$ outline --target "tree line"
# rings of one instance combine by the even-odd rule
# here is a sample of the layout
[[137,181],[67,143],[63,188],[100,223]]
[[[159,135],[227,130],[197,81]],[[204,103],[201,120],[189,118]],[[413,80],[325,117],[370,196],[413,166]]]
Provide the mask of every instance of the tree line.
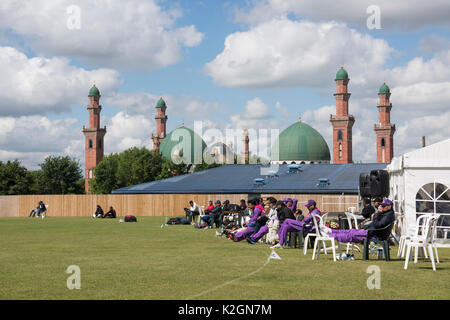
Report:
[[[198,171],[220,166],[220,164],[208,164],[204,163],[194,166],[183,164],[175,164],[170,160],[163,157],[159,151],[149,150],[144,147],[142,148],[133,147],[120,153],[113,153],[104,157],[94,170],[94,179],[90,180],[90,189],[93,194],[108,194],[115,189],[185,174],[191,171]],[[29,170],[17,160],[4,162],[0,162],[0,195],[37,194],[84,194],[84,177],[82,168],[79,160],[66,156],[48,156],[39,166],[39,170]]]

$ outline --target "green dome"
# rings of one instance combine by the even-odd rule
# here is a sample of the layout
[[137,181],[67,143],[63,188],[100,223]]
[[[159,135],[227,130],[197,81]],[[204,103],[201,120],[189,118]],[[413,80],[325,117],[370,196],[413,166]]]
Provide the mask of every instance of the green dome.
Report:
[[100,96],[100,93],[98,89],[95,85],[93,85],[90,90],[89,93],[88,97],[89,96]]
[[390,90],[388,86],[384,83],[383,84],[380,88],[379,90],[379,94],[385,94],[390,93]]
[[[187,156],[186,151],[190,146],[190,159],[188,159],[190,163],[194,163],[194,139],[196,144],[197,143],[201,142],[202,147],[200,152],[202,153],[197,156],[201,159],[203,152],[206,147],[206,144],[200,136],[190,129],[185,127],[181,127],[174,130],[167,135],[162,141],[160,145],[160,151],[165,158],[171,159],[173,154],[177,151],[180,152],[179,155],[181,158],[183,155]],[[190,140],[184,141],[184,135],[188,135]]]
[[166,107],[166,103],[165,102],[162,98],[161,96],[157,103],[156,108],[164,108]]
[[339,69],[336,75],[336,80],[347,80],[348,78],[348,74],[346,70],[342,67],[340,68],[342,69]]
[[[307,124],[299,121],[293,124],[281,132],[272,149],[272,155],[279,146],[279,157],[278,161],[331,161],[329,148],[326,142],[319,132]],[[274,156],[271,159],[277,161]]]

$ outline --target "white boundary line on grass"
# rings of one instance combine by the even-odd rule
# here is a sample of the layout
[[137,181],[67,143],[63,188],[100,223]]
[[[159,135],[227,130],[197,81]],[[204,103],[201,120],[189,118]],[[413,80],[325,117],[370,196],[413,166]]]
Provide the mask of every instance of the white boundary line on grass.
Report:
[[[184,300],[190,300],[206,294],[226,286],[240,280],[250,277],[264,269],[269,263],[271,259],[271,255],[264,252],[268,257],[264,264],[262,266],[255,270],[247,274],[234,279],[226,282],[222,284],[201,292],[200,293],[190,297],[189,297]],[[253,248],[255,247],[259,247],[257,244],[256,246],[252,246]],[[261,248],[264,250],[265,251],[265,248]]]

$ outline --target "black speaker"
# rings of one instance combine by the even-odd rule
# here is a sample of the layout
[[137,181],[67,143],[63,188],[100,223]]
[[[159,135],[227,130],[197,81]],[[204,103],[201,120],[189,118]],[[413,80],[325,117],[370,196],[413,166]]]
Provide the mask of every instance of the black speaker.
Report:
[[370,172],[370,189],[371,197],[388,197],[389,195],[389,173],[385,170],[374,170]]
[[370,173],[361,173],[359,179],[359,183],[360,195],[363,197],[371,197],[370,180]]

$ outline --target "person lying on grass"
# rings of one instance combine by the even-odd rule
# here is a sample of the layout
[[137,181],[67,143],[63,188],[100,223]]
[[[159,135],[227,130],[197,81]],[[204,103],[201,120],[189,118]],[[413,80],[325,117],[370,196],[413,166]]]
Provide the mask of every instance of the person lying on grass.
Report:
[[[279,237],[279,243],[271,247],[271,249],[281,248],[285,244],[287,237],[288,232],[298,232],[303,230],[304,234],[314,230],[314,224],[312,220],[312,213],[315,213],[317,215],[321,215],[320,210],[316,206],[316,202],[313,200],[309,200],[305,205],[309,210],[309,214],[301,221],[297,221],[291,211],[292,217],[286,218],[282,224],[280,220],[281,225],[278,233]],[[286,206],[285,208],[289,210]]]
[[[324,228],[325,233],[328,233],[330,237],[335,238],[339,242],[344,242],[363,243],[369,232],[371,239],[375,239],[384,240],[388,238],[391,232],[391,229],[386,227],[395,221],[395,214],[392,207],[393,204],[391,200],[385,199],[380,205],[375,213],[372,218],[372,222],[369,224],[364,226],[364,229],[357,229],[339,230]],[[375,230],[377,229],[383,229],[381,230]]]

